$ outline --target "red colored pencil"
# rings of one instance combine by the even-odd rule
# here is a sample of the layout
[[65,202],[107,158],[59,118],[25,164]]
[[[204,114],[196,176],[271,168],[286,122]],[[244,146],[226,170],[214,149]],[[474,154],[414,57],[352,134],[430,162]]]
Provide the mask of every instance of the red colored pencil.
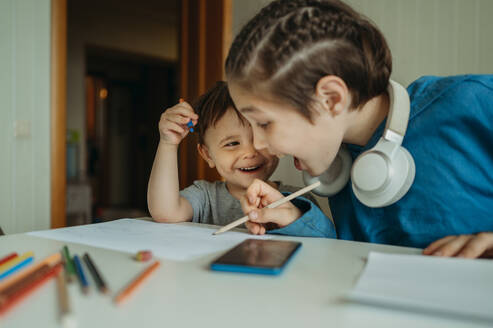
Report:
[[15,294],[6,296],[0,295],[0,316],[12,307],[37,289],[41,286],[51,278],[59,274],[59,273],[62,268],[62,264],[60,263],[51,268],[51,269],[42,276],[26,285],[22,289],[17,291]]
[[18,256],[19,255],[15,252],[12,253],[6,256],[1,259],[0,260],[0,265],[1,265],[6,262]]

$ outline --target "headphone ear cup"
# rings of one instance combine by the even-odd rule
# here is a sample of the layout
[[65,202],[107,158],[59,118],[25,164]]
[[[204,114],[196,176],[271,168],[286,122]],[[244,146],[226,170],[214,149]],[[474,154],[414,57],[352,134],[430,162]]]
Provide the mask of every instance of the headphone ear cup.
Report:
[[341,146],[331,166],[323,173],[320,176],[314,177],[310,175],[305,171],[303,171],[303,180],[306,185],[310,185],[320,180],[321,185],[313,190],[311,191],[315,194],[322,197],[329,197],[335,195],[345,187],[349,180],[352,166],[352,159],[348,150],[343,146]]
[[403,178],[403,182],[398,190],[393,197],[389,200],[388,205],[395,203],[399,200],[407,193],[411,186],[414,181],[416,169],[415,168],[415,163],[413,158],[409,151],[403,147],[400,147],[399,150],[403,155],[406,160],[406,165],[401,168],[402,172],[397,174],[402,174]]
[[365,205],[369,207],[382,207],[390,205],[401,199],[407,192],[414,181],[415,173],[415,163],[410,153],[404,148],[399,146],[392,152],[385,150],[385,146],[393,145],[387,141],[383,141],[380,145],[360,155],[354,163],[351,175],[353,191],[358,200]]

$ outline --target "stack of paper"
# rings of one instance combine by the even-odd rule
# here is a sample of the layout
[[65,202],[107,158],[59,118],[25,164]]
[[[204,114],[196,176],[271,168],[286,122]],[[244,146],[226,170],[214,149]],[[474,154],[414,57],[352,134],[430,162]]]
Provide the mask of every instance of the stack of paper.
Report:
[[216,229],[210,227],[198,225],[171,224],[159,223],[149,221],[132,219],[121,219],[109,222],[49,230],[32,232],[29,235],[51,239],[88,245],[133,253],[144,249],[151,250],[155,256],[178,261],[194,259],[203,255],[228,249],[248,238],[271,238],[267,236],[260,237],[245,233],[231,231],[215,236],[211,235]]
[[401,255],[377,253],[371,252],[367,264],[355,288],[347,297],[352,300],[372,304],[405,309],[456,315],[488,321],[493,321],[493,260],[476,260],[453,258],[444,258],[415,255]]

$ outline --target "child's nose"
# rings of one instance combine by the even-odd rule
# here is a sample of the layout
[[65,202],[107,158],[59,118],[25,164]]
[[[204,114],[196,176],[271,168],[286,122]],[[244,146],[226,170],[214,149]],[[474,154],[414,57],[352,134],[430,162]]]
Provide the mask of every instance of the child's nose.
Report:
[[267,148],[267,144],[265,141],[265,139],[258,134],[254,134],[253,139],[253,145],[256,150],[260,150],[265,149]]
[[258,152],[257,151],[252,143],[248,143],[250,144],[246,144],[244,148],[244,158],[252,158],[256,156],[257,156]]

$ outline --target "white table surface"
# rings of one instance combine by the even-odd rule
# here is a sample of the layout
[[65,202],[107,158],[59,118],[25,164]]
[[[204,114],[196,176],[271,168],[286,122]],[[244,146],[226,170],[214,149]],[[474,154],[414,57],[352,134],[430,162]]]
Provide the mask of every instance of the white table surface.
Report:
[[[106,279],[111,290],[110,296],[105,296],[97,292],[92,283],[90,295],[82,295],[77,282],[69,285],[71,305],[79,327],[170,327],[303,327],[399,327],[482,327],[481,323],[452,318],[375,307],[347,302],[342,298],[354,285],[363,269],[365,259],[370,251],[407,254],[418,254],[418,249],[317,238],[275,237],[275,238],[301,241],[303,245],[281,276],[273,277],[256,275],[213,272],[208,269],[209,263],[221,253],[209,255],[194,261],[180,262],[161,260],[161,266],[122,306],[115,306],[112,300],[113,296],[149,263],[138,263],[126,253],[77,244],[66,243],[22,234],[0,236],[0,254],[33,250],[36,261],[57,251],[67,244],[72,254],[89,253]],[[60,327],[56,283],[53,279],[0,318],[0,327]]]

